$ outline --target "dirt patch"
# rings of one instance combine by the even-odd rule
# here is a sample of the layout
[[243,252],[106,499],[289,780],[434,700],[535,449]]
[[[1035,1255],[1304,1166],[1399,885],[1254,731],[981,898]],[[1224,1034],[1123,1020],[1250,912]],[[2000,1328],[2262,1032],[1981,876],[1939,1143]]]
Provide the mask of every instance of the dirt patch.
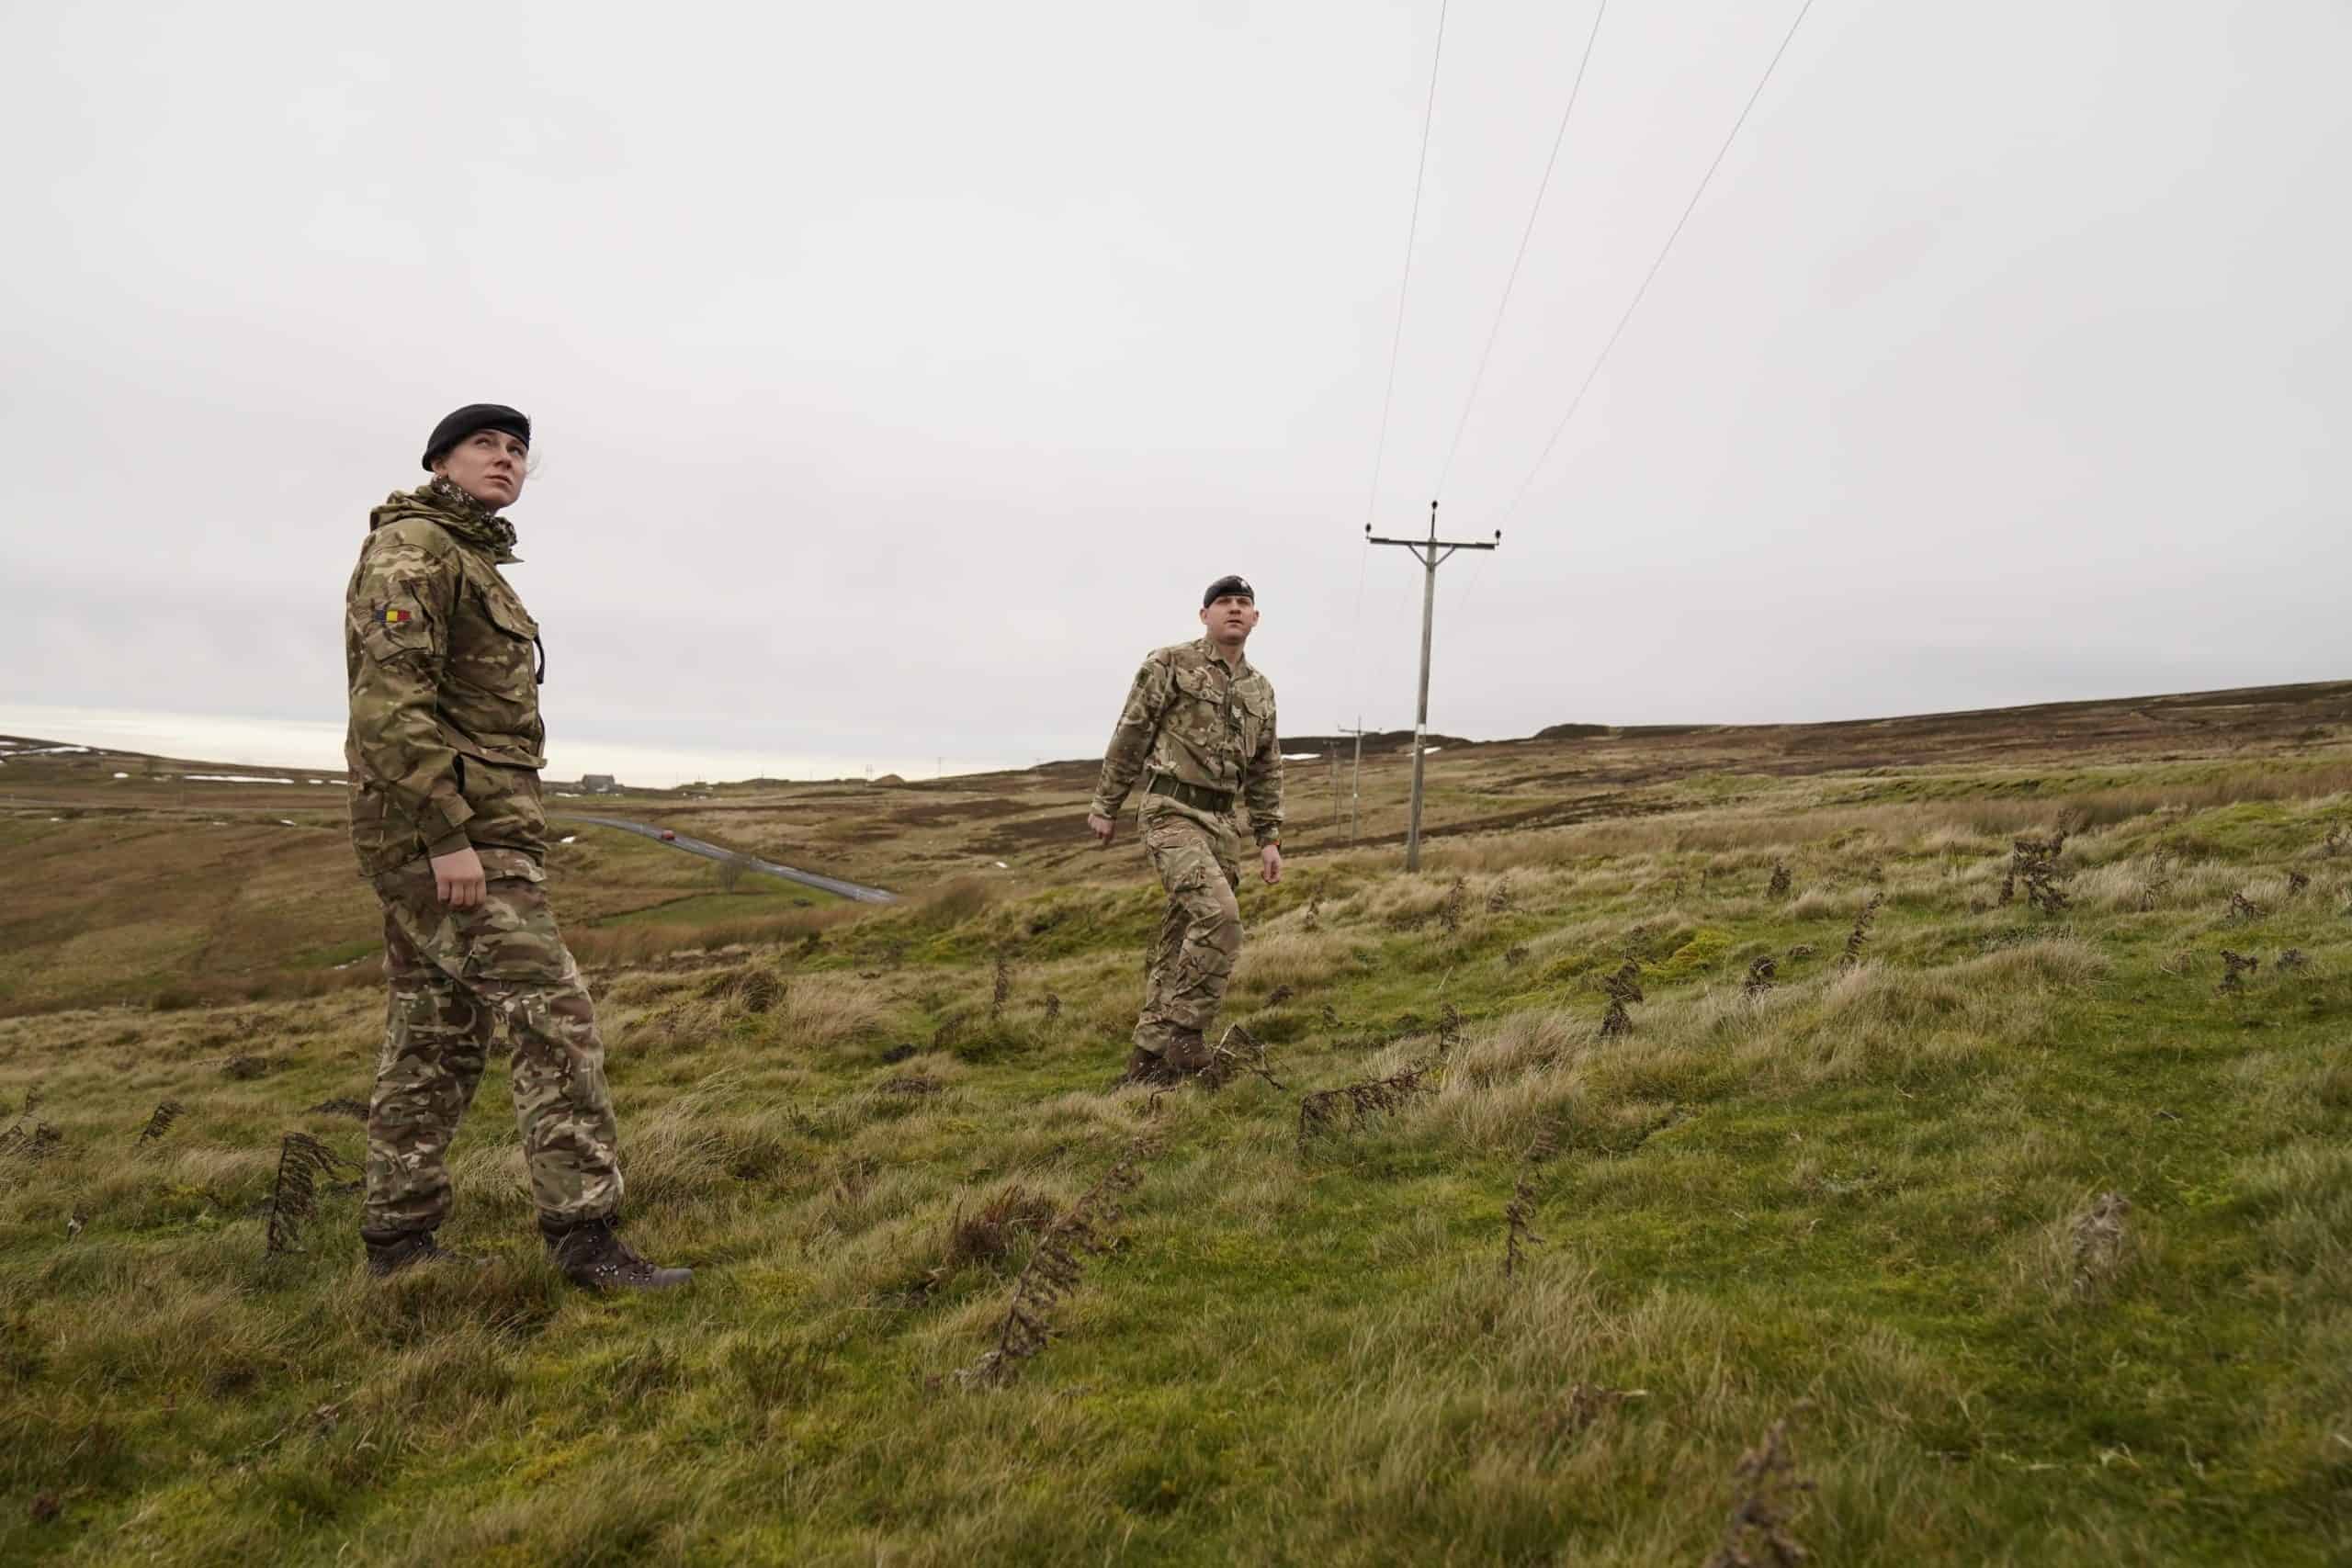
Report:
[[1081,813],[1059,813],[1000,823],[989,835],[976,842],[978,852],[1003,855],[1036,849],[1083,842],[1086,830]]
[[889,807],[892,821],[901,827],[933,827],[998,818],[1035,807],[1034,804],[1001,795],[991,795],[977,799],[895,803]]

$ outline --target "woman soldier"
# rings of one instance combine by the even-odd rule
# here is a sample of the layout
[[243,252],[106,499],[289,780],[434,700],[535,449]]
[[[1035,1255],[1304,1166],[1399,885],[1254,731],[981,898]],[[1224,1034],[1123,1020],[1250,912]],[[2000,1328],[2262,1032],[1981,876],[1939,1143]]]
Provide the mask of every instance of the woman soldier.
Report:
[[658,1289],[685,1284],[692,1270],[655,1267],[615,1234],[623,1188],[616,1128],[592,1001],[552,917],[545,893],[546,828],[538,771],[545,761],[537,692],[546,670],[537,627],[500,570],[514,561],[514,529],[498,512],[517,500],[526,478],[530,424],[515,409],[488,404],[461,408],[438,423],[423,455],[431,480],[375,508],[346,595],[347,742],[355,850],[384,908],[389,1016],[368,1116],[364,1235],[370,1270],[380,1277],[421,1262],[456,1258],[434,1239],[451,1205],[447,1150],[478,1083],[493,1032],[503,1023],[512,1042],[512,1090],[541,1231],[559,1268],[582,1287]]

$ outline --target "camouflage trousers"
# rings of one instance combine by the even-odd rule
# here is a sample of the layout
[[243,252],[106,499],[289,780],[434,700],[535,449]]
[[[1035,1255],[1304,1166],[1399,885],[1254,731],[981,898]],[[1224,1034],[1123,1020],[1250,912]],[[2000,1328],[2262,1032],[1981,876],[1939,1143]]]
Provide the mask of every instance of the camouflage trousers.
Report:
[[388,1019],[368,1118],[363,1233],[377,1237],[438,1227],[452,1206],[447,1152],[480,1079],[493,1034],[502,1023],[511,1040],[511,1089],[535,1200],[543,1221],[564,1224],[613,1216],[622,1195],[616,1131],[592,1001],[553,919],[537,868],[503,853],[484,852],[491,876],[482,906],[454,911],[438,902],[429,860],[419,860],[372,879],[385,911]]
[[1237,834],[1230,821],[1152,795],[1140,806],[1139,818],[1145,845],[1169,900],[1158,939],[1147,955],[1145,997],[1132,1041],[1138,1047],[1185,1067],[1204,1065],[1195,1058],[1222,1003],[1242,941],[1238,889]]

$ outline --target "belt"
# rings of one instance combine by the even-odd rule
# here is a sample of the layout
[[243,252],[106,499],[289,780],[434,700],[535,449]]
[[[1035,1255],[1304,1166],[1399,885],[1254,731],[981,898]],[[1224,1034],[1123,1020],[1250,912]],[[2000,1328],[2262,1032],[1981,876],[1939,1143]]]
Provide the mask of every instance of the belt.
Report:
[[1213,813],[1227,813],[1232,809],[1234,794],[1194,785],[1171,777],[1161,775],[1153,777],[1146,785],[1146,793],[1165,795],[1198,809]]

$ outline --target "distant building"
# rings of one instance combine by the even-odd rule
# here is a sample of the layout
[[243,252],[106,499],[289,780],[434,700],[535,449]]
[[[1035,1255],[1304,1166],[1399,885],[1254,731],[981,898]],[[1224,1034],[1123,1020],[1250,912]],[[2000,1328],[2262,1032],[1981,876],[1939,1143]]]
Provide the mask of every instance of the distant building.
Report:
[[616,793],[619,788],[615,775],[587,773],[582,775],[582,789],[585,794],[605,794]]

